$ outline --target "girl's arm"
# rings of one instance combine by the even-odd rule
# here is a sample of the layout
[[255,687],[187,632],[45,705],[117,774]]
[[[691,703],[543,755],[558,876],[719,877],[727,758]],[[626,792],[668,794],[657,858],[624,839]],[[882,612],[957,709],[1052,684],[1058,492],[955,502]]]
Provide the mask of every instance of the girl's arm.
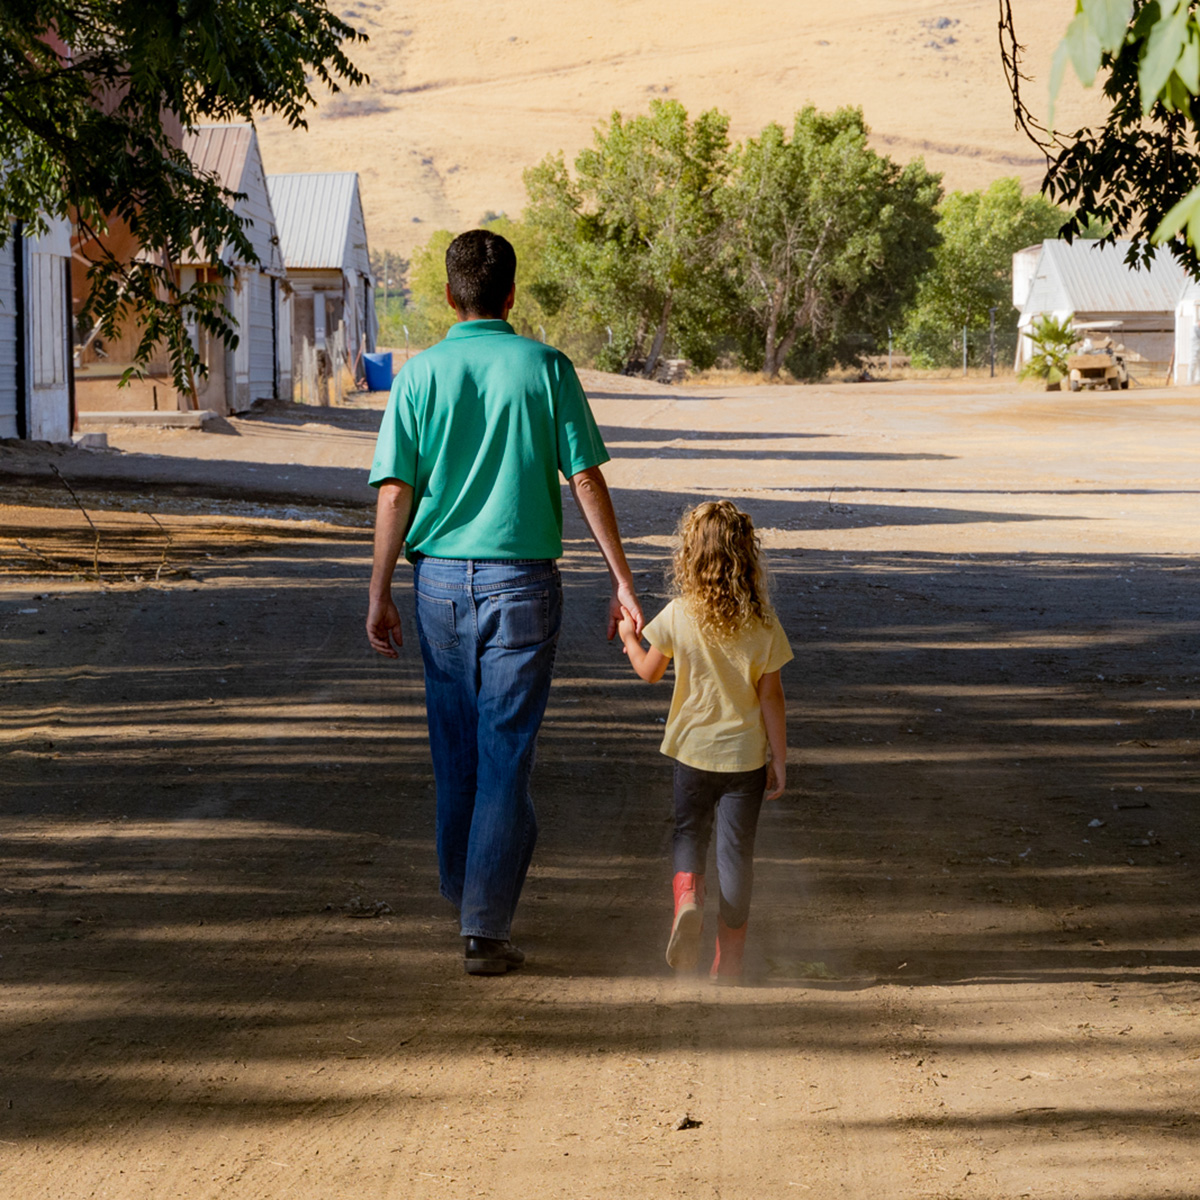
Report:
[[651,683],[658,682],[662,677],[670,660],[654,647],[644,648],[638,634],[634,616],[622,606],[622,614],[618,629],[626,653],[636,673],[645,681]]
[[787,755],[785,699],[780,677],[780,671],[776,670],[762,676],[756,686],[771,754],[768,766],[766,800],[777,799],[784,791],[786,784],[786,759]]

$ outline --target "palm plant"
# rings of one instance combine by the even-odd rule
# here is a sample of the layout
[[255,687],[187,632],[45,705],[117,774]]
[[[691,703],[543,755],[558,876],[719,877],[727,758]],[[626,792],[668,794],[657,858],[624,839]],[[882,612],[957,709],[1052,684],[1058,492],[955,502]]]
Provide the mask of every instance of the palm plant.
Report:
[[1035,378],[1044,380],[1047,390],[1058,390],[1062,381],[1068,374],[1068,357],[1077,340],[1073,325],[1073,313],[1060,319],[1046,313],[1035,320],[1030,331],[1033,354],[1020,373],[1021,378]]

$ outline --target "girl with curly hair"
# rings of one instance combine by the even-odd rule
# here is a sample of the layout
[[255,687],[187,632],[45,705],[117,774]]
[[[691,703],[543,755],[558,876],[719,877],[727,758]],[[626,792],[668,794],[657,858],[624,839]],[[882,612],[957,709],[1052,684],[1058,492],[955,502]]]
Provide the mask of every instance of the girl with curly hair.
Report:
[[751,518],[727,500],[702,503],[682,516],[672,573],[675,597],[642,632],[650,647],[644,647],[629,612],[618,626],[624,649],[636,673],[647,682],[658,682],[673,660],[676,679],[661,752],[674,759],[674,917],[666,957],[676,970],[695,970],[702,931],[707,855],[715,818],[717,872],[720,896],[716,950],[710,974],[719,981],[740,980],[753,876],[753,848],[761,803],[782,795],[786,781],[786,720],[780,668],[794,656],[768,599],[760,546]]

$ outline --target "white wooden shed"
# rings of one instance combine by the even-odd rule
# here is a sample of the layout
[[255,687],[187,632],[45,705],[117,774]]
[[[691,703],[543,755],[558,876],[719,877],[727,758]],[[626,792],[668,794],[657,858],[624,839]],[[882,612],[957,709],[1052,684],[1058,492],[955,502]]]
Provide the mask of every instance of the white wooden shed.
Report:
[[293,360],[298,364],[314,350],[330,356],[346,355],[347,365],[353,365],[361,351],[374,352],[378,330],[366,227],[357,173],[345,172],[270,175],[268,182],[289,281],[294,291],[292,318]]
[[[1141,367],[1141,374],[1166,376],[1174,351],[1176,305],[1184,282],[1183,268],[1165,251],[1157,253],[1149,265],[1138,269],[1126,263],[1129,241],[1104,244],[1091,240],[1046,240],[1042,246],[1021,310],[1016,365],[1018,370],[1032,354],[1030,330],[1036,318],[1048,314],[1060,320],[1072,316],[1080,336],[1108,337],[1125,348]],[[1028,250],[1014,255],[1014,294],[1018,271],[1028,267],[1020,256],[1028,256]]]
[[1200,282],[1189,277],[1185,281],[1176,305],[1175,316],[1175,350],[1173,380],[1176,384],[1200,384]]
[[71,350],[70,280],[71,228],[67,221],[55,218],[41,237],[25,237],[17,227],[0,253],[0,436],[63,442],[71,441],[73,418],[73,380]]
[[[290,296],[277,228],[256,135],[250,124],[203,126],[184,137],[184,148],[198,169],[214,173],[226,188],[244,195],[234,203],[234,211],[246,220],[245,232],[258,257],[258,266],[237,259],[231,246],[221,253],[225,262],[236,270],[225,304],[237,325],[238,347],[228,354],[219,341],[199,347],[210,367],[210,376],[200,395],[200,406],[227,413],[245,410],[256,400],[291,395]],[[213,264],[194,262],[181,266],[181,281],[186,287]]]

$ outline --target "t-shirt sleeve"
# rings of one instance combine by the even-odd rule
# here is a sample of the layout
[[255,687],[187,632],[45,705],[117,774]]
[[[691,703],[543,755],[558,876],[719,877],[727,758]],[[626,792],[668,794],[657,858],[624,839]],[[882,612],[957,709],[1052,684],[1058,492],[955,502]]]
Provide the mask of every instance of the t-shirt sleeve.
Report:
[[656,649],[669,658],[674,657],[673,620],[673,612],[674,602],[672,601],[648,624],[644,627],[642,636]]
[[766,664],[763,670],[763,674],[767,674],[777,671],[794,657],[793,653],[786,635],[777,617],[769,628],[771,636],[767,651]]
[[396,479],[413,486],[417,481],[418,433],[412,407],[408,401],[405,374],[403,370],[395,379],[380,427],[369,477],[369,485],[377,487],[387,480]]
[[573,365],[565,356],[560,356],[558,362],[559,377],[555,409],[558,467],[567,479],[584,470],[606,463],[610,458]]

